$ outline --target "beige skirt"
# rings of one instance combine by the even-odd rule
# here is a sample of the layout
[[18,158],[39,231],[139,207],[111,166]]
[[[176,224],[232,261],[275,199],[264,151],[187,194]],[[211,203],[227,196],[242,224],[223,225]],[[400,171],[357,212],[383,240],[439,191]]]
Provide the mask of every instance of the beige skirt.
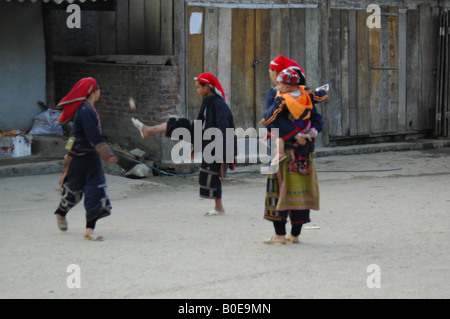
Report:
[[280,219],[278,211],[305,210],[319,210],[320,206],[319,185],[315,168],[313,163],[312,156],[309,156],[309,164],[312,168],[307,175],[289,170],[289,158],[280,163],[277,173],[268,175],[265,205],[265,211],[264,218],[275,221]]

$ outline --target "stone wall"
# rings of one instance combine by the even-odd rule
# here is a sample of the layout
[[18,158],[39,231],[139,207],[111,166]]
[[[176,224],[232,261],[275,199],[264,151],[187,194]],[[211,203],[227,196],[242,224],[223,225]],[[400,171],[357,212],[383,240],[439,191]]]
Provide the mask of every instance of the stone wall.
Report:
[[[147,158],[159,161],[163,158],[165,138],[161,136],[154,137],[143,140],[132,124],[131,117],[137,118],[143,122],[151,125],[163,123],[171,116],[183,116],[184,112],[179,82],[180,68],[176,66],[150,65],[135,65],[55,61],[55,71],[56,101],[60,101],[71,89],[80,78],[87,77],[94,77],[101,89],[101,97],[96,107],[102,121],[103,134],[109,143],[115,143],[127,150],[139,148],[147,152]],[[134,97],[138,110],[132,111],[129,106],[129,97]]]

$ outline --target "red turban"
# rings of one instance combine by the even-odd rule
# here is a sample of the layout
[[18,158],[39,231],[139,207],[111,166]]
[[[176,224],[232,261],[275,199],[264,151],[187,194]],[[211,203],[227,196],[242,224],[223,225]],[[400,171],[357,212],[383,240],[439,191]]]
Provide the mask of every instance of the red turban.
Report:
[[226,97],[222,87],[220,83],[214,75],[210,73],[202,73],[197,77],[193,79],[197,81],[208,85],[215,90],[216,93],[220,96],[226,101]]
[[301,75],[303,76],[306,81],[306,75],[304,69],[296,62],[284,56],[279,56],[270,62],[270,67],[276,71],[280,73],[282,71],[289,68],[291,69],[295,69],[300,70]]
[[95,79],[91,77],[87,77],[89,78],[84,78],[77,82],[67,96],[63,98],[57,106],[57,109],[63,109],[63,110],[59,119],[58,122],[63,123],[67,122],[72,118],[75,113],[77,109],[97,87],[97,83]]

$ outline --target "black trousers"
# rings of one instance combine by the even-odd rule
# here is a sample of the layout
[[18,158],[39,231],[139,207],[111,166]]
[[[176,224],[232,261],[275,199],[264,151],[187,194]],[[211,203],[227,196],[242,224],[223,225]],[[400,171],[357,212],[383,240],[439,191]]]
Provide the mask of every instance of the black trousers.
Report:
[[286,235],[286,230],[287,216],[289,215],[291,223],[291,235],[296,237],[300,235],[303,224],[310,222],[310,210],[300,210],[296,211],[285,211],[286,217],[281,221],[274,221],[273,223],[276,235]]
[[70,158],[69,166],[67,172],[62,188],[61,199],[59,206],[55,213],[65,217],[70,210],[75,206],[84,198],[84,204],[86,212],[86,228],[95,228],[97,220],[105,217],[111,215],[111,204],[106,192],[107,187],[100,157],[96,154],[88,156],[74,157]]

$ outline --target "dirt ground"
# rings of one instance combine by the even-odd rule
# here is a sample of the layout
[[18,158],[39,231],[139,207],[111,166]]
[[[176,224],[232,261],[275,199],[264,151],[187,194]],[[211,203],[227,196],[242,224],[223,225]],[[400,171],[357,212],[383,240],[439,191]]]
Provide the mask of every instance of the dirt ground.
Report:
[[[53,213],[59,201],[57,174],[0,179],[0,298],[102,298],[241,299],[362,298],[366,299],[389,298],[450,298],[450,164],[450,148],[431,150],[320,157],[315,160],[320,181],[321,209],[311,213],[312,222],[304,227],[300,243],[275,246],[262,244],[262,240],[274,234],[272,224],[262,218],[263,213],[266,177],[258,173],[260,166],[241,166],[237,172],[256,171],[252,173],[231,174],[224,184],[224,205],[227,212],[222,216],[204,217],[203,213],[212,207],[212,201],[199,199],[196,177],[155,177],[137,180],[108,175],[109,195],[113,205],[113,215],[98,223],[97,229],[106,239],[101,242],[83,241],[84,210],[81,204],[68,214],[69,230],[66,234],[58,231]],[[71,288],[69,282],[75,273],[80,287]],[[76,265],[78,272],[67,271],[70,265]]]

